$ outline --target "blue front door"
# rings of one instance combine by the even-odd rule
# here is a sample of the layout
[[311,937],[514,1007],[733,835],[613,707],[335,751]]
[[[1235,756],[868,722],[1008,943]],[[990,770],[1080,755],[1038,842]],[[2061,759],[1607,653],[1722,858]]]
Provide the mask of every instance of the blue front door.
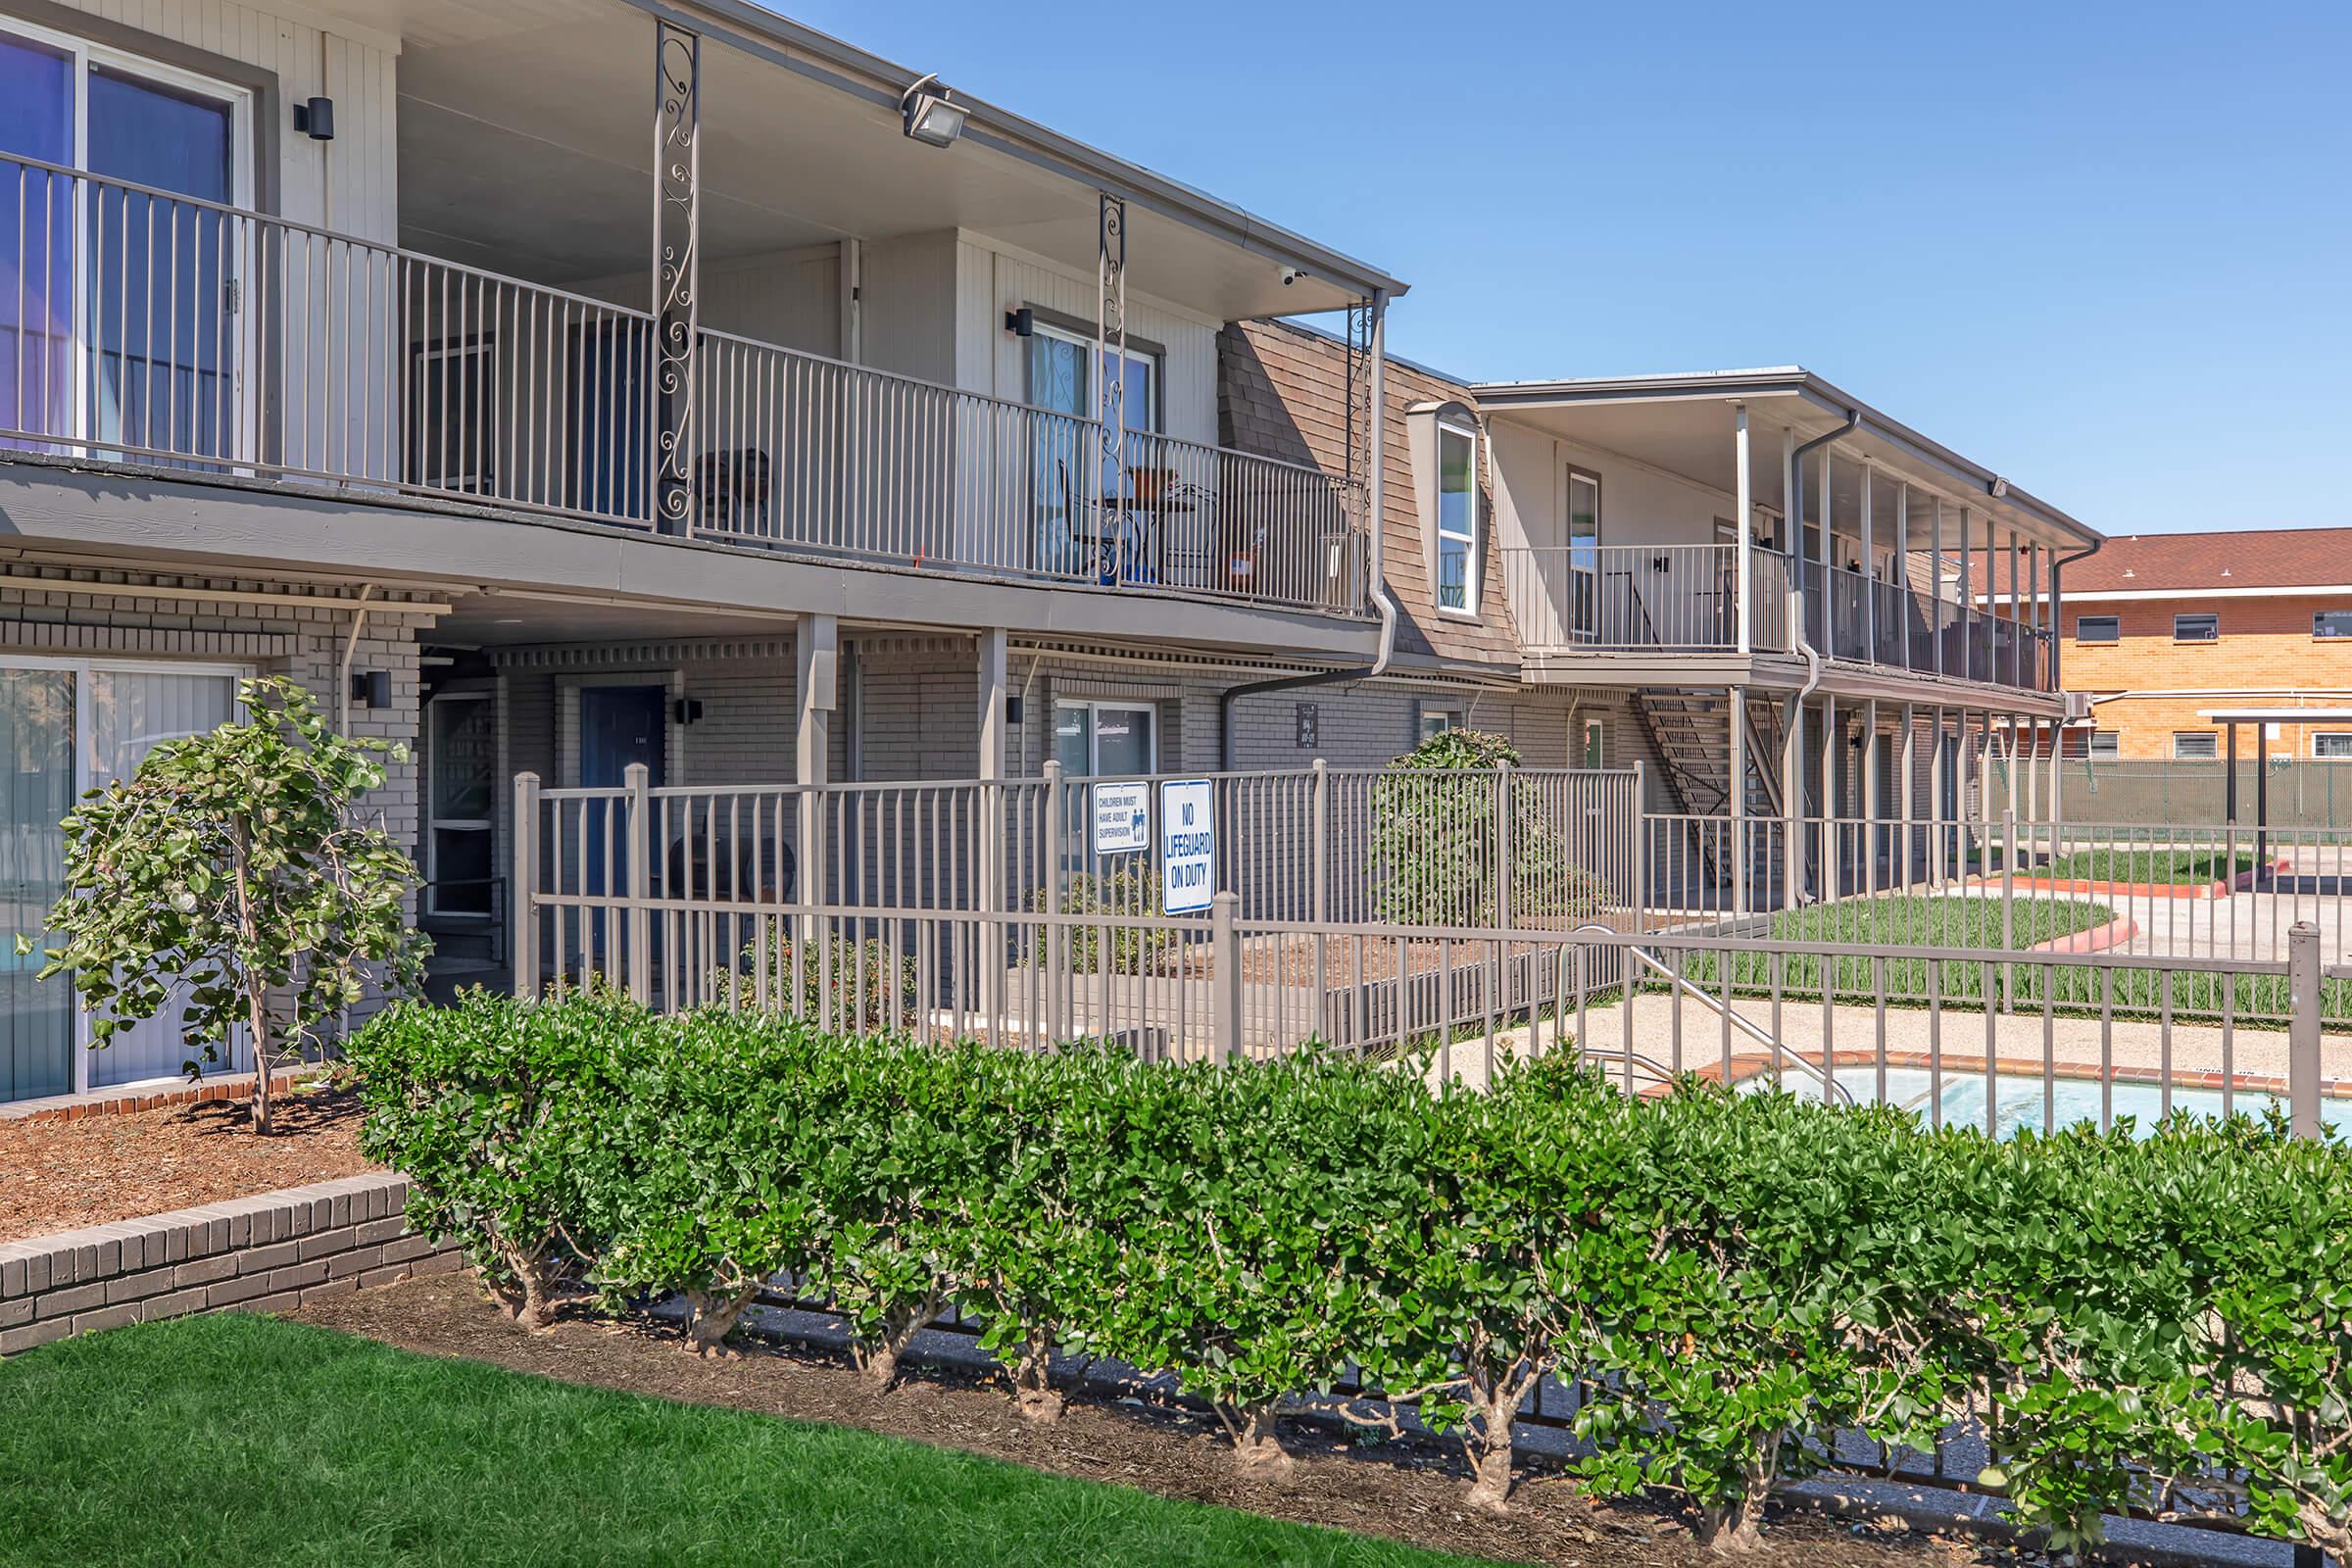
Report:
[[[626,783],[626,767],[639,761],[648,766],[652,788],[664,784],[666,689],[659,684],[582,688],[579,694],[580,782],[585,788],[617,790]],[[593,896],[617,896],[627,891],[629,857],[634,852],[626,840],[621,809],[603,801],[589,801],[586,808],[587,852],[582,891]],[[596,918],[588,935],[589,951],[601,956],[605,951],[606,921]]]

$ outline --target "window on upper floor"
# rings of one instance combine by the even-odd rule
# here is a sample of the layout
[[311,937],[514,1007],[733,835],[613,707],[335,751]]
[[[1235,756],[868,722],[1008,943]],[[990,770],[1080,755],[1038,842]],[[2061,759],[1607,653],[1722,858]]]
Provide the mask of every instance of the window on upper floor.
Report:
[[2215,760],[2219,754],[2219,737],[2215,731],[2178,732],[2174,733],[2172,755],[2177,760]]
[[1474,617],[1479,604],[1478,441],[1475,431],[1443,422],[1438,427],[1437,566],[1436,603],[1440,612]]
[[2213,642],[2218,640],[2218,614],[2214,612],[2184,612],[2174,616],[2174,638],[2180,642]]
[[2313,635],[2317,638],[2339,638],[2352,637],[2352,610],[2328,610],[2315,612],[2313,618]]
[[2115,643],[2120,640],[2120,617],[2113,615],[2079,615],[2076,624],[2076,635],[2078,642],[2086,644]]
[[2324,760],[2352,760],[2352,733],[2340,732],[2315,733],[2312,739],[2313,758]]

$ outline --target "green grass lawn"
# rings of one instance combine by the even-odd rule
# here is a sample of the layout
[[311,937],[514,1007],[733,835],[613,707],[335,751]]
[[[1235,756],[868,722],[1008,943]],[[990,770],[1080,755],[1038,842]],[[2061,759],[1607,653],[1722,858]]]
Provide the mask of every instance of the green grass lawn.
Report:
[[122,1329],[42,1348],[0,1368],[0,1564],[729,1564],[916,1565],[1252,1564],[1435,1568],[1467,1560],[1021,1468],[876,1435],[562,1384],[474,1363],[432,1359],[307,1326],[233,1313]]
[[[2003,912],[2000,899],[1973,896],[1852,898],[1775,913],[1771,920],[1772,937],[1779,941],[1867,946],[2003,947]],[[2021,948],[2111,923],[2115,912],[2099,904],[2067,900],[2013,900],[2009,946]]]
[[[2064,879],[2144,884],[2206,884],[2228,880],[2254,867],[2256,860],[2251,851],[2231,854],[2210,849],[2172,850],[2132,848],[2121,849],[2087,848],[2069,852],[2041,864],[2020,864],[2020,874]],[[1999,862],[1997,853],[1989,863],[1997,873]]]

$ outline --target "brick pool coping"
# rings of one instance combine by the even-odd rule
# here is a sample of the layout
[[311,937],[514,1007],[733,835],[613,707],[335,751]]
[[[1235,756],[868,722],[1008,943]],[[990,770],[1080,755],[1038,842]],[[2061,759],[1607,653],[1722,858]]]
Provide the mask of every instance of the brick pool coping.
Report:
[[450,1271],[464,1263],[455,1242],[436,1243],[410,1230],[404,1213],[409,1182],[397,1173],[375,1172],[0,1244],[0,1357],[67,1337],[126,1324],[227,1309],[276,1311],[418,1275]]
[[[2237,1073],[2230,1076],[2216,1069],[2174,1070],[2171,1083],[2176,1090],[2220,1092],[2228,1086],[2232,1094],[2260,1098],[2282,1098],[2290,1091],[2286,1078],[2274,1074]],[[1769,1074],[1775,1059],[1766,1054],[1741,1052],[1733,1055],[1728,1080],[1720,1058],[1690,1069],[1694,1077],[1738,1085]],[[2160,1067],[2139,1064],[2114,1063],[2103,1074],[2118,1084],[2162,1088],[2166,1076]],[[1829,1054],[1828,1067],[1842,1079],[1850,1073],[1874,1072],[1882,1059],[1877,1052],[1837,1051]],[[1994,1054],[1994,1076],[2038,1081],[2046,1075],[2043,1059]],[[1950,1077],[1982,1077],[1984,1056],[1947,1050],[1940,1063],[1941,1072]],[[2098,1063],[2060,1061],[2050,1065],[2049,1076],[2059,1082],[2097,1082],[2103,1073]],[[1911,1051],[1887,1051],[1883,1059],[1889,1069],[1931,1070],[1939,1064],[1931,1054]],[[2320,1094],[2325,1100],[2352,1100],[2352,1080],[2334,1079],[2321,1081]],[[1789,1055],[1820,1067],[1823,1063],[1822,1052],[1788,1052]]]

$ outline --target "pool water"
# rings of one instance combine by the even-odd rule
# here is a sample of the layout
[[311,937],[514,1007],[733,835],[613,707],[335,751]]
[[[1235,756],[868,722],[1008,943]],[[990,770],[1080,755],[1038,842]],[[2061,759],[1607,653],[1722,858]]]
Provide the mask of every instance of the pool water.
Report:
[[[2105,1103],[2098,1081],[2059,1075],[2050,1086],[2048,1111],[2055,1113],[2045,1120],[2045,1086],[2040,1076],[2000,1075],[1993,1086],[1996,1135],[2006,1138],[2025,1128],[2043,1131],[2100,1119]],[[1924,1122],[1932,1121],[1937,1099],[1943,1125],[1985,1126],[1985,1081],[1982,1072],[1945,1071],[1939,1097],[1929,1071],[1913,1068],[1890,1068],[1886,1075],[1887,1102],[1915,1111]],[[2158,1085],[2119,1081],[2112,1088],[2111,1114],[2118,1120],[2131,1116],[2143,1136],[2163,1114],[2164,1097]],[[2223,1096],[2218,1090],[2175,1088],[2171,1106],[2196,1115],[2218,1117],[2224,1113]],[[1840,1067],[1836,1082],[1858,1102],[1869,1103],[1877,1099],[1878,1075],[1871,1066]],[[2332,1096],[2322,1102],[2323,1121],[2352,1135],[2352,1100]],[[2232,1096],[2230,1109],[2259,1119],[2276,1098],[2267,1092],[2243,1091]],[[1790,1073],[1786,1086],[1801,1098],[1820,1099],[1822,1088],[1807,1076]]]

